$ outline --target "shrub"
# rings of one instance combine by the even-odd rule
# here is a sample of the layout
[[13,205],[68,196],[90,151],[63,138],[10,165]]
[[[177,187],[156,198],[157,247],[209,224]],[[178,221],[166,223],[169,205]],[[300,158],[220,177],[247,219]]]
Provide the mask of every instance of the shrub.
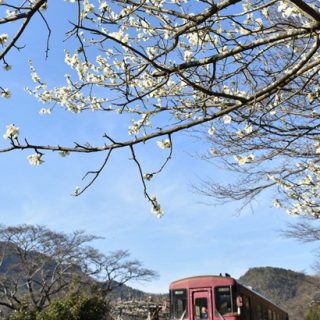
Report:
[[73,291],[66,296],[61,298],[56,299],[50,303],[46,310],[37,315],[36,320],[99,320],[103,320],[107,319],[109,311],[108,305],[103,297],[97,294],[89,294],[81,293],[77,291]]
[[305,320],[320,320],[320,305],[316,305],[316,306],[311,307],[305,318]]

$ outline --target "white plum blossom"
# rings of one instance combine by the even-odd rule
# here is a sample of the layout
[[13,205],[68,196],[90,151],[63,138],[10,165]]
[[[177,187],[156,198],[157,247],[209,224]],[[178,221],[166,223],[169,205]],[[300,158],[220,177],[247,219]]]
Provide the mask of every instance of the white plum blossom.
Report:
[[193,54],[191,50],[186,50],[184,53],[184,61],[188,62],[191,61],[192,57]]
[[61,157],[65,157],[71,154],[70,153],[70,152],[66,150],[61,150],[60,152],[59,150],[59,154]]
[[46,1],[40,8],[41,11],[46,11],[48,8],[48,4]]
[[320,141],[319,140],[315,142],[315,145],[316,149],[315,150],[316,154],[320,154]]
[[3,136],[4,139],[10,139],[8,138],[14,139],[18,139],[19,135],[19,128],[17,127],[13,124],[10,124],[6,126],[7,129],[4,135]]
[[74,191],[73,195],[76,196],[78,196],[81,192],[81,188],[78,186],[77,186]]
[[275,199],[273,202],[274,207],[277,208],[281,208],[282,206],[282,204],[279,199]]
[[238,163],[241,166],[245,165],[246,163],[250,163],[254,160],[254,156],[255,155],[251,154],[247,156],[240,156],[238,155],[234,156],[234,158]]
[[149,119],[149,115],[143,113],[141,119],[137,120],[131,120],[133,125],[129,126],[128,131],[129,135],[135,135],[139,134],[140,131],[142,127],[152,127],[152,125]]
[[88,0],[84,0],[83,3],[84,8],[84,12],[88,13],[89,12],[93,12],[94,10],[94,5],[90,3],[89,2]]
[[244,132],[243,131],[239,129],[239,131],[238,129],[236,133],[237,137],[242,138],[244,136]]
[[214,156],[219,155],[220,152],[218,152],[220,151],[214,148],[210,148],[209,151],[210,154]]
[[148,181],[149,181],[153,178],[153,174],[147,173],[143,175],[143,178]]
[[212,126],[208,129],[208,134],[210,135],[214,135],[216,129]]
[[242,1],[242,5],[244,12],[246,12],[250,10],[250,2],[246,0],[244,1]]
[[109,7],[105,1],[104,1],[100,3],[99,10],[101,11],[105,11],[109,9]]
[[10,71],[12,68],[12,66],[8,64],[4,64],[6,65],[2,68],[6,71]]
[[73,54],[75,55],[71,56],[70,53],[66,51],[65,56],[65,63],[73,68],[77,68],[75,67],[80,64],[80,62],[78,54]]
[[223,122],[226,124],[230,124],[232,120],[232,119],[230,115],[224,115],[223,118]]
[[50,114],[51,114],[51,110],[52,112],[51,108],[42,108],[39,110],[39,114],[43,115]]
[[7,9],[6,12],[7,17],[9,18],[15,16],[17,12],[16,10],[11,10]]
[[163,149],[170,148],[171,146],[171,144],[170,139],[164,139],[160,141],[158,141],[156,142],[159,148]]
[[9,38],[8,34],[0,34],[0,43],[1,45],[5,44],[8,40]]
[[33,81],[35,82],[39,82],[40,81],[40,77],[38,76],[36,72],[32,72],[31,76]]
[[290,17],[295,17],[299,15],[300,13],[299,9],[290,2],[285,0],[281,0],[280,2],[279,0],[278,10],[285,18]]
[[118,40],[120,40],[125,43],[128,42],[129,38],[129,34],[124,34],[123,30],[119,29],[121,30],[109,33],[109,37],[110,36]]
[[8,88],[4,88],[6,89],[3,89],[1,93],[1,97],[7,99],[11,97],[11,92]]
[[159,218],[163,217],[164,213],[156,197],[157,196],[152,196],[151,199],[152,206],[151,211],[154,215],[156,215],[157,218]]
[[261,27],[263,26],[263,22],[261,18],[257,18],[255,21],[258,26]]
[[269,16],[269,9],[270,8],[266,7],[262,9],[261,12],[267,19]]
[[247,125],[244,130],[246,134],[248,134],[252,133],[253,129],[252,125]]
[[41,165],[41,164],[45,161],[41,159],[42,155],[43,154],[37,153],[33,153],[35,154],[28,155],[27,158],[29,162],[30,165],[37,166]]

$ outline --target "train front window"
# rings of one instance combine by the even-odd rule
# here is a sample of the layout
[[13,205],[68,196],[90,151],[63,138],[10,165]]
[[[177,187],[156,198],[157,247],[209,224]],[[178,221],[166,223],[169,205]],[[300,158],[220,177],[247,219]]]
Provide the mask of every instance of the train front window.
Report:
[[181,289],[177,290],[172,290],[170,293],[170,304],[171,318],[180,319],[184,319],[187,315],[187,290],[185,289]]
[[199,320],[203,320],[208,319],[208,302],[207,298],[196,298],[194,301],[194,319]]
[[216,310],[222,315],[229,313],[232,313],[237,312],[237,308],[235,300],[236,298],[236,294],[234,288],[234,287],[227,286],[224,286],[220,287],[216,287],[215,290],[215,300]]

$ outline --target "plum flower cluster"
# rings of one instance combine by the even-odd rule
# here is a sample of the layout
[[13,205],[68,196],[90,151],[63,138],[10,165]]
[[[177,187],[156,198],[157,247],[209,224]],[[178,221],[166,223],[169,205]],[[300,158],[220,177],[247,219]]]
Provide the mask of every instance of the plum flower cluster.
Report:
[[19,128],[17,127],[13,124],[10,124],[6,126],[6,131],[3,135],[3,138],[6,139],[18,139],[19,137]]
[[9,89],[7,88],[5,88],[1,90],[1,97],[7,99],[11,97],[11,93]]
[[42,158],[42,154],[38,153],[33,153],[35,154],[28,155],[27,158],[29,162],[30,165],[37,166],[41,165],[44,161]]
[[170,148],[171,146],[171,141],[168,139],[164,139],[160,141],[157,141],[157,144],[159,148],[163,149]]
[[151,211],[157,218],[161,218],[164,214],[164,213],[156,197],[157,196],[152,196],[151,198],[151,202],[152,206]]
[[[319,78],[320,68],[319,32],[320,6],[316,3],[264,0],[244,0],[239,3],[232,1],[217,1],[213,6],[210,2],[186,0],[110,1],[98,0],[69,1],[79,12],[74,28],[67,34],[78,42],[75,51],[66,50],[64,61],[68,70],[64,75],[64,82],[56,86],[50,85],[30,61],[30,72],[34,86],[25,89],[40,102],[39,114],[49,116],[59,107],[76,114],[92,110],[97,115],[104,113],[109,120],[119,119],[119,129],[126,130],[118,135],[122,140],[111,136],[107,127],[101,134],[105,140],[101,145],[76,143],[74,147],[20,145],[18,128],[10,124],[4,136],[15,148],[31,148],[35,153],[27,157],[31,165],[43,164],[42,154],[36,150],[54,150],[64,157],[71,152],[106,152],[108,156],[120,148],[129,148],[138,168],[146,196],[152,205],[152,212],[159,217],[164,214],[157,198],[148,196],[146,183],[164,169],[173,152],[172,135],[181,132],[204,135],[210,144],[206,157],[217,159],[247,182],[214,189],[218,199],[226,198],[237,199],[254,198],[260,191],[270,187],[277,187],[287,200],[277,196],[274,200],[275,207],[287,208],[290,214],[318,215],[317,188],[319,171],[317,159],[320,153],[320,82]],[[135,153],[137,144],[147,145],[151,139],[159,148],[158,153],[164,158],[163,164],[146,174]],[[11,9],[10,5],[6,17],[12,20],[25,8]],[[3,33],[0,37],[0,45],[5,49],[12,37]],[[1,96],[8,99],[12,92],[1,87]],[[90,171],[94,180],[104,167],[105,162],[98,171]],[[85,187],[75,193],[81,195]],[[6,69],[11,69],[4,59]],[[299,158],[299,168],[294,164]],[[170,155],[165,159],[167,148]]]
[[291,17],[295,17],[300,16],[298,17],[302,18],[302,14],[301,10],[288,1],[279,1],[278,10],[285,18]]
[[9,38],[8,34],[0,34],[0,45],[4,45],[8,40]]
[[269,179],[277,184],[283,191],[286,196],[291,202],[278,200],[274,201],[274,206],[278,208],[286,208],[288,215],[310,216],[316,218],[320,218],[320,205],[319,201],[320,193],[320,165],[312,161],[303,164],[299,162],[296,165],[299,178],[294,181],[290,182],[275,176],[269,175]]
[[132,120],[132,124],[133,125],[129,126],[128,131],[129,135],[138,135],[140,132],[141,128],[146,126],[150,128],[152,125],[149,119],[149,115],[143,113],[141,119],[137,120]]
[[244,164],[253,162],[254,158],[254,156],[255,155],[251,154],[247,156],[241,156],[237,155],[234,157],[238,164],[241,166],[246,165]]

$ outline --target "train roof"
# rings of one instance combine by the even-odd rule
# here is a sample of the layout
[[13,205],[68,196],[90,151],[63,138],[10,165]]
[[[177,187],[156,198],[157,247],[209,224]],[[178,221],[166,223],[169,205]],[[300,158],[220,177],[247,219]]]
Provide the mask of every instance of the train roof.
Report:
[[201,275],[197,276],[193,276],[180,279],[175,281],[170,284],[170,289],[178,288],[183,286],[187,288],[195,287],[212,285],[212,281],[213,282],[217,285],[229,285],[233,284],[237,281],[236,280],[228,275],[223,276],[221,275]]

